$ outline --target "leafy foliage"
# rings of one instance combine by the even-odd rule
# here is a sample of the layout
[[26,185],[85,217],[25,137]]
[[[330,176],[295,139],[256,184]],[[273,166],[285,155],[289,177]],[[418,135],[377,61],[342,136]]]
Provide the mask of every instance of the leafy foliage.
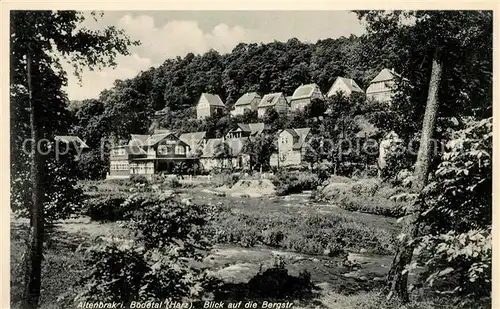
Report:
[[184,297],[196,297],[201,293],[205,275],[203,269],[195,266],[192,262],[201,260],[209,246],[206,225],[214,213],[212,208],[206,205],[199,205],[177,202],[168,197],[161,196],[145,197],[141,195],[131,195],[123,205],[126,209],[130,205],[140,205],[141,211],[134,212],[131,216],[130,228],[138,232],[138,238],[134,240],[112,239],[102,239],[103,241],[87,249],[87,260],[88,275],[83,278],[84,290],[75,298],[75,302],[88,300],[111,301],[122,301],[127,303],[133,300],[180,300]]
[[250,156],[250,169],[254,170],[255,169],[262,168],[264,171],[270,167],[270,161],[271,155],[277,151],[277,147],[275,143],[275,138],[273,135],[265,134],[259,134],[256,136],[252,136],[245,140],[243,147],[242,152]]
[[293,193],[299,193],[305,190],[312,190],[316,188],[320,184],[320,180],[317,175],[311,172],[307,171],[287,171],[285,170],[278,173],[273,181],[276,188],[276,193],[279,195],[287,195]]
[[455,133],[442,157],[442,162],[433,175],[433,180],[427,187],[424,193],[426,202],[422,220],[429,235],[423,237],[420,245],[423,252],[421,262],[430,267],[427,282],[442,281],[448,281],[450,277],[459,281],[451,280],[455,285],[451,287],[452,291],[479,296],[489,295],[491,291],[491,257],[492,191],[492,118],[470,122],[466,128]]

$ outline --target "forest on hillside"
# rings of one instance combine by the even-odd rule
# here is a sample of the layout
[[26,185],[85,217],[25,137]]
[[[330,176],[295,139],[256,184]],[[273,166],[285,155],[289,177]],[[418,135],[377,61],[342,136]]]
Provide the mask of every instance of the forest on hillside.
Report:
[[[70,133],[82,137],[93,150],[88,154],[89,166],[101,166],[99,175],[103,175],[107,159],[98,154],[103,140],[127,140],[131,134],[145,134],[158,126],[183,132],[208,131],[215,137],[221,136],[236,123],[257,121],[256,115],[233,118],[228,116],[216,119],[196,120],[195,106],[202,92],[219,94],[229,110],[238,98],[245,93],[255,91],[261,94],[281,92],[288,96],[300,85],[313,82],[318,84],[323,93],[327,92],[337,76],[352,78],[364,89],[382,68],[391,68],[405,77],[406,83],[399,85],[399,94],[391,108],[384,107],[371,114],[371,121],[384,132],[393,130],[406,139],[412,137],[419,129],[423,115],[431,66],[431,58],[419,42],[426,37],[416,37],[415,42],[404,42],[395,34],[389,35],[354,36],[320,40],[313,44],[301,42],[295,38],[282,42],[275,41],[267,44],[253,44],[240,43],[228,54],[220,54],[213,49],[202,55],[188,54],[184,57],[165,60],[163,64],[140,73],[135,77],[127,80],[117,80],[112,88],[102,91],[97,99],[90,99],[69,104],[71,115]],[[447,65],[443,82],[441,116],[474,115],[484,117],[491,115],[491,91],[492,49],[487,47],[491,38],[486,31],[481,42],[486,48],[471,52],[458,49]],[[334,109],[334,117],[372,108],[375,106],[360,106],[369,102],[356,102],[356,110],[352,110],[352,103],[333,102],[329,100],[326,106]],[[281,121],[281,125],[309,125],[307,115],[296,115],[290,119]],[[155,117],[155,112],[162,110],[162,117]],[[276,117],[270,117],[269,123],[276,123]]]
[[[173,128],[180,128],[186,119],[195,118],[195,106],[202,92],[219,94],[229,110],[242,94],[255,91],[262,95],[273,92],[282,92],[286,95],[292,95],[294,89],[302,84],[314,82],[318,84],[323,92],[327,92],[337,76],[343,76],[355,79],[365,89],[370,80],[384,67],[392,67],[395,62],[394,54],[382,54],[375,58],[367,52],[372,48],[367,38],[352,36],[348,38],[329,39],[321,40],[314,44],[303,43],[294,38],[284,42],[274,42],[266,44],[238,44],[231,53],[222,55],[213,50],[201,55],[187,54],[184,58],[167,59],[161,66],[142,72],[132,79],[116,81],[113,88],[103,91],[97,100],[93,99],[71,104],[82,126],[86,125],[85,120],[102,113],[110,123],[110,131],[120,138],[124,138],[130,133],[145,133],[151,124],[155,111],[165,109],[166,115],[162,125]],[[113,126],[119,123],[121,128]]]

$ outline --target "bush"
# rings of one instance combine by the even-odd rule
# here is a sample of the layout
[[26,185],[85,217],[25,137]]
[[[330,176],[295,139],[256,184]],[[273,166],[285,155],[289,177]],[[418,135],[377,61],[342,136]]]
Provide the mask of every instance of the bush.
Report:
[[247,247],[251,247],[259,244],[309,254],[320,254],[337,255],[348,249],[360,250],[362,247],[372,253],[389,254],[393,252],[394,235],[390,231],[360,223],[351,217],[339,214],[312,214],[306,217],[292,216],[284,216],[278,213],[263,213],[259,212],[251,213],[234,213],[226,208],[214,223],[214,243],[232,243]]
[[[392,217],[401,217],[404,213],[403,207],[406,205],[406,201],[403,197],[405,190],[400,187],[393,187],[389,184],[383,183],[375,179],[366,178],[345,185],[340,181],[341,186],[338,187],[326,186],[330,192],[317,191],[311,198],[317,201],[328,202],[336,204],[342,209]],[[397,195],[401,195],[401,199],[396,199]],[[332,180],[333,185],[336,180]]]
[[140,203],[135,200],[136,194],[132,194],[120,192],[111,192],[92,197],[86,200],[85,203],[87,206],[86,214],[94,221],[117,221],[126,219],[134,211],[141,207]]
[[309,171],[280,171],[273,180],[273,183],[276,187],[276,191],[277,195],[285,195],[295,193],[299,193],[305,190],[313,190],[322,183],[319,178],[316,174]]
[[131,217],[129,227],[138,232],[138,238],[134,240],[129,240],[102,238],[101,242],[89,248],[86,255],[87,267],[87,275],[83,279],[84,288],[75,299],[75,302],[86,301],[111,301],[128,303],[133,300],[147,301],[164,299],[179,301],[186,297],[192,298],[198,296],[206,279],[206,275],[203,270],[194,266],[193,261],[200,261],[209,248],[206,225],[213,215],[212,208],[204,205],[186,204],[180,203],[168,198],[156,197],[147,197],[136,195],[128,199],[127,203],[141,206],[141,211],[135,212]]
[[431,283],[447,283],[447,291],[478,298],[491,296],[492,239],[492,144],[493,140],[492,123],[492,118],[470,122],[465,129],[456,132],[448,144],[441,163],[433,174],[432,181],[425,189],[422,198],[424,210],[422,220],[426,228],[426,235],[421,238],[419,262],[428,267],[426,282]]
[[130,179],[130,183],[135,184],[147,184],[149,182],[147,178],[145,176],[141,175],[131,175],[129,181]]

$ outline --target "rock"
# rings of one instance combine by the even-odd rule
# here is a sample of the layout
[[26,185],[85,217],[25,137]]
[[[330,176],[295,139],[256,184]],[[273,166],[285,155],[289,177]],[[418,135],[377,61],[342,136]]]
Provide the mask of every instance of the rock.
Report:
[[153,191],[159,191],[160,189],[159,185],[155,184],[156,185],[152,185],[151,187]]
[[173,190],[166,190],[162,192],[161,196],[165,198],[169,198],[174,196],[174,194]]
[[192,200],[189,198],[185,198],[181,200],[181,202],[187,205],[191,205],[192,204]]
[[225,197],[226,195],[226,193],[222,192],[216,192],[214,193],[216,196]]
[[375,281],[379,281],[380,282],[385,281],[385,278],[381,277],[376,277],[371,280]]
[[329,256],[331,252],[331,250],[330,249],[326,249],[323,251],[323,255]]
[[315,258],[313,258],[312,261],[313,262],[317,263],[318,261],[319,263],[319,259]]
[[359,252],[363,254],[363,253],[367,253],[367,250],[365,248],[361,248]]

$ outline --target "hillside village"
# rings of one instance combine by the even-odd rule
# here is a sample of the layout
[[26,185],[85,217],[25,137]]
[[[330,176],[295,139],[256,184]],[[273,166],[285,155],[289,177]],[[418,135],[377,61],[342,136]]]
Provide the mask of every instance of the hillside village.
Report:
[[[246,140],[261,134],[269,134],[263,121],[256,123],[240,123],[220,138],[207,135],[207,132],[177,132],[167,129],[156,129],[149,135],[142,135],[131,132],[129,144],[116,146],[111,149],[109,174],[107,178],[122,178],[134,175],[150,176],[161,173],[172,173],[176,164],[182,164],[188,167],[198,163],[201,170],[210,171],[217,167],[245,170],[249,168],[250,157],[242,151]],[[255,92],[246,93],[237,100],[229,114],[233,117],[244,115],[246,111],[256,112],[259,119],[263,118],[269,110],[273,109],[280,114],[284,114],[303,111],[315,101],[323,102],[328,98],[338,95],[349,97],[353,95],[365,95],[367,102],[389,103],[395,90],[395,77],[399,76],[393,70],[383,69],[370,83],[365,93],[353,79],[338,76],[325,95],[315,83],[302,85],[296,88],[291,96],[286,96],[282,92],[266,94],[262,96]],[[310,128],[279,128],[276,138],[277,152],[271,155],[269,166],[274,167],[299,166],[304,163],[304,157],[307,144],[313,136]],[[225,114],[226,106],[218,94],[202,93],[196,106],[196,119],[201,120],[211,117],[216,118]],[[229,148],[228,157],[221,158],[217,153],[220,144],[226,144]],[[327,109],[324,114],[329,115]]]

